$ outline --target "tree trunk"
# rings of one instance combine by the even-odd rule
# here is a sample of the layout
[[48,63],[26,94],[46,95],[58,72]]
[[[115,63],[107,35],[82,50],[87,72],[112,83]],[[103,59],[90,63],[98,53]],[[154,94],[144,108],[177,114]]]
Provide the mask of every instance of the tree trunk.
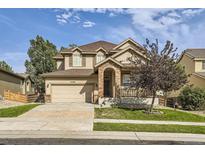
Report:
[[152,113],[153,108],[156,95],[156,94],[155,90],[153,93],[152,102],[150,107],[149,112]]
[[167,92],[165,92],[164,95],[164,106],[167,106]]

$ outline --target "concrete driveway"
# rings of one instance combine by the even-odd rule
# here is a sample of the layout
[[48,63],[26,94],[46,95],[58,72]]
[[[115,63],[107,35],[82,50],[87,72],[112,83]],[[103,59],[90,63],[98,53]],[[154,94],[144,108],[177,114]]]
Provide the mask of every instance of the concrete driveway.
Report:
[[51,103],[49,104],[41,105],[26,113],[16,118],[1,118],[0,121],[0,130],[56,130],[77,131],[92,131],[93,127],[94,111],[94,105],[85,103]]

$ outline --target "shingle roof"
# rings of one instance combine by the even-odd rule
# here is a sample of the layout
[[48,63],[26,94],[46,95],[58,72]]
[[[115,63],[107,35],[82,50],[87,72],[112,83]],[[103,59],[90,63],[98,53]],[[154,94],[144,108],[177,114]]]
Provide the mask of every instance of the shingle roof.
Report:
[[193,73],[197,75],[205,78],[205,72],[194,72],[196,73]]
[[54,71],[56,72],[46,73],[42,74],[43,77],[86,77],[91,75],[95,72],[94,71],[93,69],[67,69],[69,70]]
[[17,74],[25,78],[29,77],[29,74],[23,73],[19,73]]
[[1,68],[0,67],[0,72],[4,72],[5,73],[16,77],[22,79],[24,79],[24,77],[15,73],[11,72],[8,71]]
[[59,52],[58,52],[56,56],[55,56],[52,58],[58,59],[59,58],[63,58],[62,54]]
[[[111,50],[116,46],[118,45],[115,44],[110,42],[104,41],[99,41],[95,42],[83,45],[78,47],[79,48],[84,51],[90,51],[94,52],[101,47],[105,49],[106,51],[110,51]],[[64,49],[63,52],[71,52],[73,48],[67,48],[69,49]]]
[[201,48],[203,49],[189,49],[185,50],[185,54],[186,52],[188,54],[194,58],[205,58],[205,48]]

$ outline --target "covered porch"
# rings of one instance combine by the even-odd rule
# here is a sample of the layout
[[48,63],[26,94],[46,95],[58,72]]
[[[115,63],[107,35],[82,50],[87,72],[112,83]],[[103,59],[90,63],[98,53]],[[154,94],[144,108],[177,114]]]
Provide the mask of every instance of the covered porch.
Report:
[[118,97],[119,93],[128,86],[129,82],[130,75],[130,71],[128,68],[124,68],[121,66],[113,62],[110,61],[98,67],[98,97],[101,98],[113,98]]

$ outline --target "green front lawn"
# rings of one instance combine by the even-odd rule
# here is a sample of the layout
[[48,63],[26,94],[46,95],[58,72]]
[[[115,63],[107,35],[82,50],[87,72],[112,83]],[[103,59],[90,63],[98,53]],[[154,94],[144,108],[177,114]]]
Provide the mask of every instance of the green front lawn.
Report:
[[94,123],[94,128],[92,128],[96,131],[125,131],[142,132],[164,132],[181,133],[186,133],[201,134],[205,134],[205,127],[203,126],[194,126],[176,125],[164,125],[140,124],[133,124],[115,123]]
[[25,105],[13,107],[6,108],[0,109],[0,117],[16,117],[30,110],[39,105],[40,104],[28,104],[30,105]]
[[153,120],[160,121],[158,120],[165,121],[178,121],[197,122],[205,122],[205,117],[204,117],[190,113],[172,110],[170,109],[158,109],[164,113],[165,114],[146,114],[141,110],[132,110],[116,108],[95,108],[95,118],[112,119],[121,119],[140,120]]

